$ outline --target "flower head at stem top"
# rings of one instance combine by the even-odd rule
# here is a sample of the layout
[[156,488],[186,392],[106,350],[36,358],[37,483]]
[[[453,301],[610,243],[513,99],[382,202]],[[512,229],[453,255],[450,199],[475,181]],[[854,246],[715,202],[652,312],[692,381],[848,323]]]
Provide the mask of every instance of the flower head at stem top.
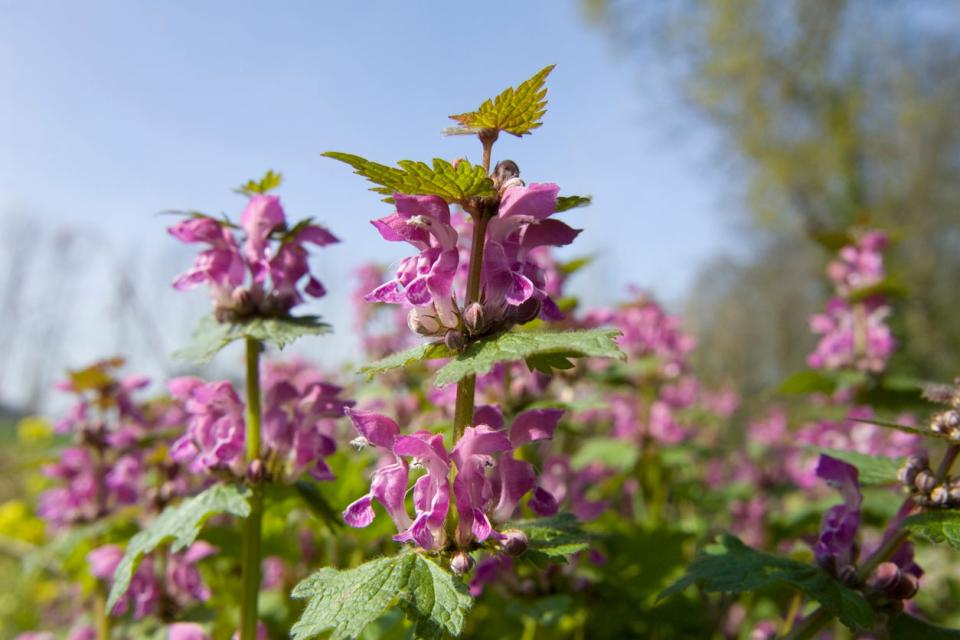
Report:
[[220,322],[235,322],[253,316],[268,317],[286,316],[296,306],[305,301],[305,295],[316,298],[325,295],[325,287],[309,272],[307,244],[323,247],[340,241],[326,229],[307,220],[288,228],[285,212],[277,196],[253,193],[240,217],[239,225],[199,214],[185,219],[169,228],[169,233],[183,243],[204,244],[208,247],[198,255],[191,269],[176,278],[173,286],[179,290],[191,289],[200,284],[208,284],[214,303],[214,314]]

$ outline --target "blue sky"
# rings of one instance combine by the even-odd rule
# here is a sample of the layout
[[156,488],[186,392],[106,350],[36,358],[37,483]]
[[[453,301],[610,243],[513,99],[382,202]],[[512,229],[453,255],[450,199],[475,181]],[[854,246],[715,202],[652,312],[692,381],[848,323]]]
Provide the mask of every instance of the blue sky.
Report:
[[[723,178],[710,171],[707,133],[690,129],[677,136],[676,122],[648,97],[665,82],[652,64],[641,76],[636,65],[618,57],[602,32],[588,25],[577,2],[270,2],[33,2],[0,0],[0,215],[31,216],[47,228],[80,227],[98,235],[109,251],[131,263],[160,259],[163,278],[141,296],[161,306],[172,297],[165,284],[189,263],[191,251],[177,246],[163,231],[169,220],[154,214],[169,207],[238,214],[244,202],[229,189],[271,167],[287,178],[280,194],[291,218],[314,215],[342,238],[343,244],[320,253],[315,263],[331,293],[318,307],[338,325],[348,322],[349,273],[364,260],[393,261],[407,252],[381,242],[367,220],[387,212],[365,182],[341,164],[319,157],[323,150],[345,150],[377,160],[479,157],[479,145],[472,139],[441,137],[447,114],[463,111],[552,62],[558,65],[549,80],[550,107],[543,127],[522,140],[503,139],[494,150],[495,159],[514,158],[528,181],[557,181],[565,194],[593,194],[595,206],[564,215],[584,232],[569,254],[594,253],[602,256],[576,286],[595,302],[611,301],[633,282],[671,300],[679,297],[705,259],[732,243],[720,193]],[[96,323],[97,287],[78,299],[76,332]],[[93,336],[63,356],[73,364],[102,347]],[[342,336],[332,353],[349,350],[349,336]],[[199,292],[192,302],[201,313],[207,302]]]

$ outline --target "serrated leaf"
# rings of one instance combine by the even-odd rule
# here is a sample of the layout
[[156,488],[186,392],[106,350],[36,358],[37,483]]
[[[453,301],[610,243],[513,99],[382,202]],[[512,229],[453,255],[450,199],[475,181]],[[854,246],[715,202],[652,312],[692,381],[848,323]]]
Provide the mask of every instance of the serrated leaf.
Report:
[[398,368],[408,366],[414,363],[426,360],[449,357],[453,354],[443,343],[426,343],[386,357],[363,366],[358,371],[366,376],[368,380],[373,378],[377,374]]
[[430,560],[417,553],[406,553],[374,560],[353,569],[339,571],[329,568],[322,569],[297,585],[292,593],[292,597],[309,600],[299,620],[290,630],[293,640],[306,640],[332,630],[331,639],[336,640],[357,638],[367,626],[396,606],[400,606],[408,616],[417,623],[418,629],[435,636],[444,633],[457,636],[462,632],[466,614],[473,603],[463,583]]
[[896,484],[898,470],[904,463],[904,458],[891,458],[883,456],[871,455],[853,451],[820,447],[813,447],[812,450],[840,460],[856,467],[859,474],[859,480],[862,485],[891,484]]
[[581,207],[588,206],[592,203],[592,196],[581,196],[575,195],[573,196],[560,196],[557,198],[555,212],[558,213],[572,209]]
[[234,191],[249,196],[256,194],[263,194],[280,186],[282,182],[282,174],[275,172],[272,170],[268,170],[260,180],[249,180]]
[[507,132],[520,137],[541,126],[541,119],[546,111],[546,97],[547,91],[543,86],[547,76],[551,73],[555,65],[549,65],[515,88],[508,88],[494,98],[484,101],[476,111],[449,116],[460,125],[449,129],[445,132],[452,135],[472,134],[487,129]]
[[887,628],[890,640],[960,640],[960,630],[939,626],[905,613],[901,613],[892,619]]
[[316,316],[307,316],[280,318],[252,318],[244,322],[232,323],[219,323],[210,315],[201,320],[192,337],[190,345],[174,353],[174,357],[186,362],[200,364],[208,362],[214,355],[234,341],[241,340],[249,337],[282,349],[300,337],[307,335],[322,335],[330,332],[331,328]]
[[797,589],[820,604],[853,631],[868,629],[874,625],[873,610],[862,594],[843,585],[819,567],[759,552],[745,545],[735,536],[724,534],[718,538],[718,544],[701,551],[687,569],[686,575],[665,590],[657,598],[661,600],[681,592],[691,585],[698,583],[705,592],[726,592],[739,593],[786,585]]
[[124,555],[116,569],[107,604],[107,611],[112,610],[117,601],[129,588],[132,577],[144,555],[151,552],[163,544],[171,542],[171,551],[176,552],[185,548],[195,541],[205,521],[214,514],[225,513],[244,518],[250,514],[249,488],[233,485],[215,485],[205,491],[165,510],[143,530],[131,538],[127,545]]
[[553,517],[514,521],[507,526],[523,531],[528,537],[528,548],[522,556],[541,567],[551,563],[566,562],[568,556],[589,549],[589,536],[582,530],[576,517],[569,513],[561,513]]
[[636,464],[639,452],[637,448],[629,443],[619,439],[598,437],[586,440],[571,459],[571,465],[576,471],[597,462],[601,463],[606,467],[622,471],[633,469]]
[[625,355],[614,341],[621,333],[614,329],[592,329],[591,330],[560,332],[511,332],[480,340],[468,347],[464,352],[448,362],[437,372],[436,383],[439,387],[456,382],[469,375],[486,373],[498,362],[522,361],[535,355],[555,353],[570,357],[597,357],[625,359]]
[[354,168],[354,172],[379,186],[373,187],[372,191],[389,196],[396,192],[411,195],[437,195],[449,202],[463,202],[469,198],[480,196],[492,196],[496,193],[492,183],[482,166],[475,166],[465,160],[460,160],[455,168],[449,161],[434,158],[432,167],[422,162],[404,160],[398,161],[398,167],[392,167],[374,162],[352,154],[337,152],[326,152],[321,155],[346,163]]
[[554,370],[568,370],[574,368],[575,364],[571,362],[569,358],[573,357],[577,357],[577,354],[553,353],[547,353],[543,354],[536,354],[525,359],[525,361],[530,371],[538,371],[547,375],[551,375]]
[[931,511],[911,515],[904,520],[902,525],[913,533],[934,543],[946,543],[955,548],[960,549],[960,511],[949,510]]

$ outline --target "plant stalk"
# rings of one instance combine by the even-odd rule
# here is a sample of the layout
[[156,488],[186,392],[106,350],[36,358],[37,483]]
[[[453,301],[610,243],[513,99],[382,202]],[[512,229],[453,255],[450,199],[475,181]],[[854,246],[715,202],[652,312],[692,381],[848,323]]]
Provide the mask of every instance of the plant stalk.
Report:
[[[263,495],[262,480],[256,477],[251,487],[250,514],[244,521],[242,539],[242,586],[240,636],[241,640],[256,640],[258,619],[258,601],[261,579],[261,546],[263,506]],[[261,395],[259,375],[259,358],[262,344],[258,340],[246,338],[247,411],[245,432],[248,466],[260,458],[261,422]]]
[[96,640],[109,640],[110,636],[110,621],[108,612],[106,607],[107,595],[103,586],[98,584],[94,597],[94,619],[95,633]]

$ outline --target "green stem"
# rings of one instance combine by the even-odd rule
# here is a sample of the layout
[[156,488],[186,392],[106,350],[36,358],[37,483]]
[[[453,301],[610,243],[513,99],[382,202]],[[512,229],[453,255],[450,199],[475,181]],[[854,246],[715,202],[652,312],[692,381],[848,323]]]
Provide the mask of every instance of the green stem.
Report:
[[[243,523],[242,548],[242,587],[240,636],[241,640],[255,640],[257,634],[258,612],[258,601],[261,579],[261,547],[263,504],[262,480],[258,477],[253,479],[251,489],[250,514]],[[261,397],[259,375],[259,357],[262,344],[257,340],[247,337],[246,342],[247,403],[246,436],[248,466],[260,457],[261,415]]]
[[110,621],[106,606],[107,596],[106,592],[103,586],[98,583],[94,598],[94,620],[96,640],[109,640],[110,636]]

